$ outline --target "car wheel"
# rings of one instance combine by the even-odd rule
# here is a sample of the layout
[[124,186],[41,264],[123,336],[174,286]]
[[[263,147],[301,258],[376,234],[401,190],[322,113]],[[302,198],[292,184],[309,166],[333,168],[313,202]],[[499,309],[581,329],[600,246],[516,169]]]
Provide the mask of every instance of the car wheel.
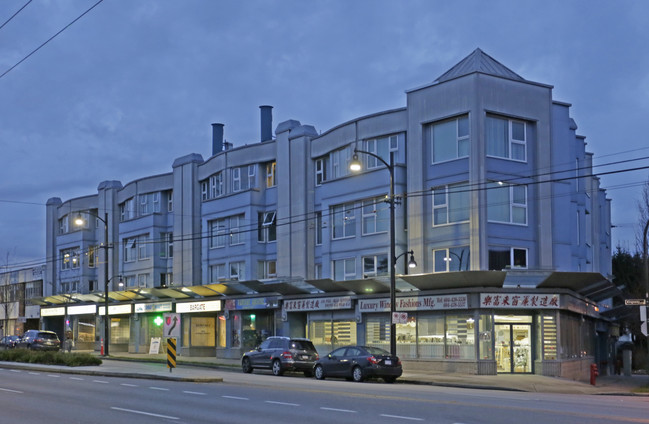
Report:
[[273,361],[272,368],[273,375],[277,376],[281,376],[283,373],[281,362],[279,359],[277,359]]
[[383,378],[385,382],[391,384],[395,382],[396,381],[396,377],[385,377]]
[[323,380],[325,379],[325,375],[323,367],[321,365],[317,365],[314,371],[315,377],[315,378],[319,380]]
[[253,369],[250,362],[250,359],[246,357],[244,357],[242,361],[242,371],[245,373],[252,373]]
[[353,381],[358,382],[362,382],[364,379],[363,373],[361,368],[359,366],[355,366],[352,371],[352,375]]

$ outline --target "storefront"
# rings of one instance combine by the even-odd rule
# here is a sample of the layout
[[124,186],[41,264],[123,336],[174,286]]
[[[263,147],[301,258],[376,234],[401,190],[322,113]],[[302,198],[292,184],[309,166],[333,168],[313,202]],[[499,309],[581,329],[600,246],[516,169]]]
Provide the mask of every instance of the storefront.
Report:
[[176,313],[180,314],[181,318],[182,338],[179,351],[186,356],[192,356],[213,357],[216,355],[217,328],[216,324],[218,311],[221,311],[221,300],[204,301],[176,303]]
[[94,303],[89,305],[67,306],[67,317],[65,321],[64,337],[61,340],[63,349],[68,350],[76,349],[77,350],[93,350],[95,346],[96,322],[97,307]]
[[[118,305],[109,305],[110,331],[110,351],[117,352],[126,352],[129,350],[130,330],[130,326],[133,304],[120,304]],[[98,310],[97,325],[101,325],[100,330],[95,338],[96,344],[96,349],[100,350],[102,336],[98,335],[103,333],[103,321],[105,313],[105,306],[99,306]]]
[[254,298],[245,298],[229,299],[225,301],[224,313],[219,316],[219,331],[217,356],[227,358],[240,358],[242,354],[255,348],[269,336],[280,335],[277,326],[277,314],[279,302],[278,297],[258,297]]
[[[164,352],[166,348],[166,342],[163,336],[163,313],[173,311],[173,304],[170,300],[166,302],[146,303],[136,303],[134,306],[134,315],[130,327],[129,353],[148,353],[150,348],[152,339],[160,338],[160,352]],[[120,328],[123,323],[120,319]]]
[[66,307],[64,306],[58,306],[60,307],[41,308],[40,312],[41,320],[41,325],[38,327],[41,329],[53,331],[58,335],[59,339],[64,340],[65,325]]
[[282,320],[290,326],[290,336],[295,337],[308,337],[322,356],[340,346],[358,344],[357,324],[351,296],[340,296],[338,297],[328,297],[284,300],[282,308]]

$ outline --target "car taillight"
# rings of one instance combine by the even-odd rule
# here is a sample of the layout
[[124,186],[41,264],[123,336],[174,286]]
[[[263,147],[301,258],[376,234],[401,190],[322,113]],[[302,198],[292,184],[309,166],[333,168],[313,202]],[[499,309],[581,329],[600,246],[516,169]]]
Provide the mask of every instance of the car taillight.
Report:
[[293,357],[290,351],[286,351],[281,354],[281,357],[288,359],[292,359]]
[[367,358],[370,363],[373,364],[378,364],[379,362],[379,360],[373,356]]
[[42,343],[43,341],[43,339],[41,338],[36,338],[35,337],[34,342],[38,343]]
[[318,360],[319,360],[319,354],[317,353],[315,353],[315,359]]

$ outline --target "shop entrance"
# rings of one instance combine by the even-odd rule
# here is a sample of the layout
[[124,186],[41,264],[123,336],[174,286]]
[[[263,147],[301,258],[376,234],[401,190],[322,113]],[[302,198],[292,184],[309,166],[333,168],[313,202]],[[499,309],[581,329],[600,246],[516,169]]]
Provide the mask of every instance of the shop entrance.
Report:
[[498,373],[529,373],[533,372],[532,367],[533,362],[531,341],[532,339],[531,326],[532,316],[495,316],[495,345],[497,368]]

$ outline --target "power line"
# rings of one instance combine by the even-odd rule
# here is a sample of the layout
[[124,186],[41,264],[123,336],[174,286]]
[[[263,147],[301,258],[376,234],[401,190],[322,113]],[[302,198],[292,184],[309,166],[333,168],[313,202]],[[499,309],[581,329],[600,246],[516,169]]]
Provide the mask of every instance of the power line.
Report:
[[0,29],[1,29],[8,23],[17,15],[28,5],[32,2],[32,0],[28,0],[23,6],[8,19],[1,25],[0,24]]
[[1,74],[0,77],[1,79],[3,77],[30,57],[43,47],[60,34],[80,19],[88,13],[104,0],[98,0],[96,3],[71,22],[64,27],[55,34],[48,39],[22,59],[14,65]]

